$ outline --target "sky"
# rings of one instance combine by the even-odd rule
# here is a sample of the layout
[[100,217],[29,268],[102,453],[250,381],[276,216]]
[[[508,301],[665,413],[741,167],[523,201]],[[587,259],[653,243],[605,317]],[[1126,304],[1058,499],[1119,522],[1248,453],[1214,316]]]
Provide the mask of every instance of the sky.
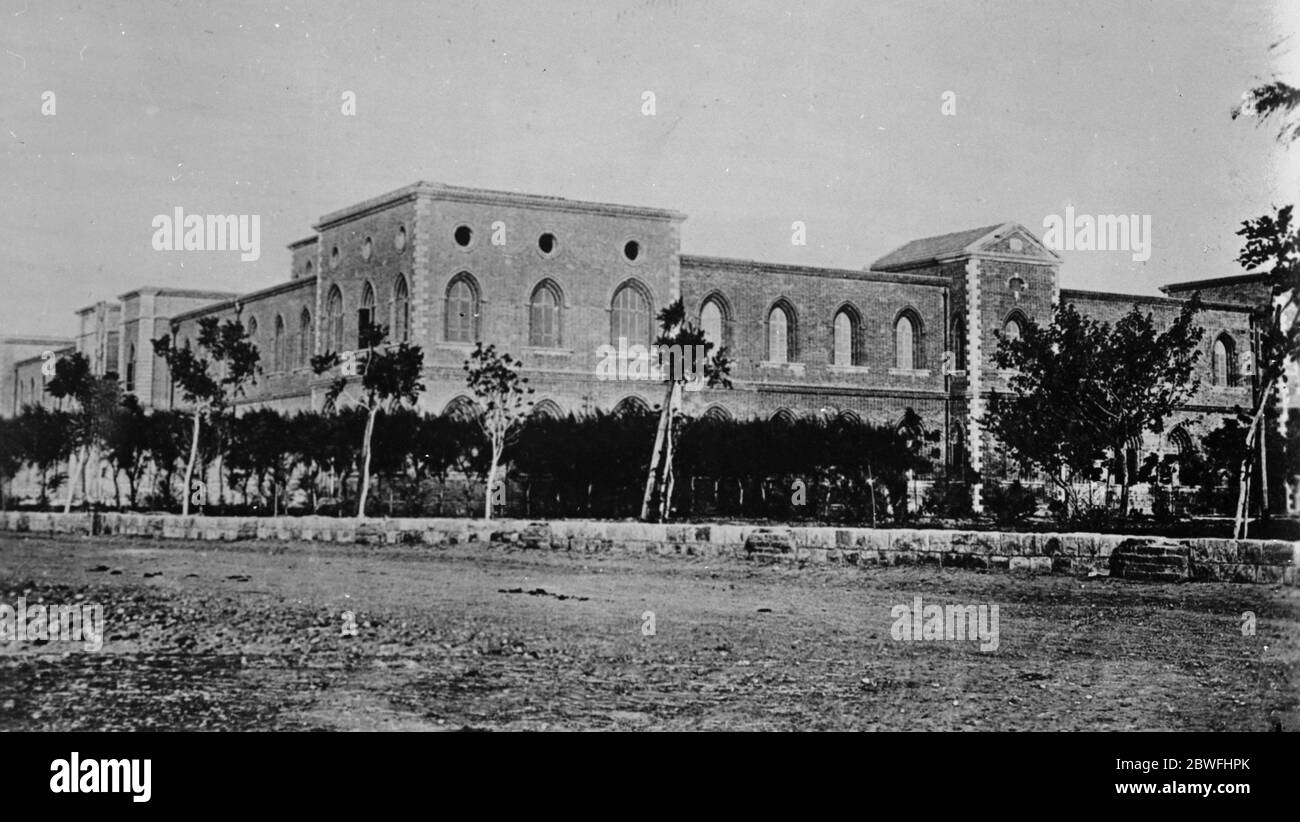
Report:
[[[1300,144],[1288,152],[1273,139],[1277,128],[1229,118],[1244,90],[1274,76],[1300,83],[1300,2],[865,0],[853,2],[732,2],[669,0],[490,2],[69,2],[0,0],[0,333],[72,334],[74,310],[143,285],[249,291],[289,278],[288,243],[307,236],[319,216],[419,180],[675,209],[684,213],[682,252],[859,269],[910,239],[1006,221],[1020,222],[1041,236],[1047,215],[1150,215],[1151,258],[1137,262],[1129,251],[1063,251],[1062,286],[1153,295],[1164,282],[1239,274],[1237,226],[1300,192]],[[259,215],[262,256],[242,262],[238,253],[154,251],[152,219],[179,207],[189,214]],[[806,245],[792,244],[794,221],[806,226]],[[355,115],[343,113],[346,92],[355,94]],[[654,115],[644,113],[646,91],[654,94]]]

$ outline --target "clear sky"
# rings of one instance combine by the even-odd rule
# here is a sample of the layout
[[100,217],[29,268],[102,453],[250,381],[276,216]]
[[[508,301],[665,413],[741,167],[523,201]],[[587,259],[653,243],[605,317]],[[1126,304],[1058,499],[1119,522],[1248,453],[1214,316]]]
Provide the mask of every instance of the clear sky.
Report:
[[[1288,154],[1273,141],[1275,129],[1229,119],[1229,111],[1249,85],[1278,73],[1294,81],[1300,34],[1300,3],[1076,0],[1031,2],[872,0],[865,2],[722,2],[698,0],[304,3],[1,0],[0,22],[0,333],[72,333],[72,310],[145,284],[245,291],[288,278],[287,243],[305,236],[318,216],[419,179],[682,210],[682,251],[858,269],[909,239],[1013,219],[1041,235],[1044,215],[1065,213],[1152,215],[1152,254],[1143,264],[1124,252],[1062,252],[1064,286],[1153,294],[1162,282],[1239,273],[1237,225],[1300,192],[1299,145]],[[262,258],[242,263],[237,253],[154,252],[151,220],[180,206],[188,213],[260,214]],[[791,245],[791,222],[807,225],[807,246]],[[356,116],[340,112],[345,91],[356,94]],[[644,91],[655,93],[656,115],[641,114]],[[55,92],[55,116],[41,115],[45,91]],[[943,94],[956,93],[956,115],[942,114]]]

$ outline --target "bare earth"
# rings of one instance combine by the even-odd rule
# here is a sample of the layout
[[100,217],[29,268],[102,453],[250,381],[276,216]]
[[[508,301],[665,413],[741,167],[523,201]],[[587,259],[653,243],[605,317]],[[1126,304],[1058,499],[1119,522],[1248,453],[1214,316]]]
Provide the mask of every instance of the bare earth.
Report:
[[[66,643],[0,642],[0,730],[498,729],[1053,730],[1292,730],[1299,727],[1300,591],[1290,588],[1224,584],[1161,584],[932,569],[756,566],[742,561],[542,553],[498,546],[404,547],[158,542],[111,538],[52,538],[0,536],[0,605],[93,602],[104,606],[107,637],[100,653]],[[985,653],[972,641],[894,641],[890,610],[920,595],[927,604],[999,605],[999,648]],[[357,637],[343,637],[343,611],[356,614]],[[1256,614],[1255,636],[1242,636],[1244,611]],[[643,612],[654,611],[655,634],[643,635]]]

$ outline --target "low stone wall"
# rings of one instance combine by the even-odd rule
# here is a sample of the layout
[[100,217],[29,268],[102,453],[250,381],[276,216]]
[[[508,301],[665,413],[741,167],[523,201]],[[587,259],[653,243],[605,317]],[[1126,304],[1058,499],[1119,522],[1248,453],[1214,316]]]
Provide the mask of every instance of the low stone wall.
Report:
[[[359,544],[419,544],[504,543],[541,550],[749,558],[762,561],[873,566],[919,565],[1064,574],[1109,573],[1111,552],[1128,540],[1141,539],[1122,535],[1075,533],[1010,533],[969,531],[701,524],[661,524],[568,520],[388,519],[355,520],[326,517],[290,517],[266,518],[177,516],[169,514],[1,512],[0,531],[56,535],[112,534],[144,538],[225,541],[250,540],[315,541]],[[1300,557],[1300,542],[1185,538],[1169,542],[1187,547],[1192,580],[1295,584]]]

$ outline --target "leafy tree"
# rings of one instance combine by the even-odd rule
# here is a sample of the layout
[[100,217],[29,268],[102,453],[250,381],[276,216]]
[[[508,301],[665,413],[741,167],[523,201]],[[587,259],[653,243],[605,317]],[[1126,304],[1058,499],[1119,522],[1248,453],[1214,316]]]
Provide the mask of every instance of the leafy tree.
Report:
[[125,474],[128,485],[128,502],[131,507],[136,506],[139,481],[147,465],[151,449],[149,421],[135,395],[125,394],[109,420],[104,440],[105,455],[113,470],[113,477],[117,506],[122,507],[118,479],[119,474]]
[[361,331],[362,350],[357,352],[327,352],[312,358],[312,368],[318,376],[339,367],[340,374],[331,384],[326,397],[326,410],[337,409],[339,399],[346,395],[350,384],[358,389],[357,395],[347,395],[353,405],[366,411],[366,423],[362,440],[361,481],[357,518],[364,518],[371,477],[372,441],[376,419],[381,412],[397,410],[405,403],[414,406],[424,389],[419,377],[423,366],[423,353],[420,347],[401,342],[396,345],[385,344],[388,328],[373,323]]
[[46,392],[60,401],[69,400],[71,407],[68,413],[68,443],[71,460],[64,513],[70,512],[76,487],[73,479],[78,477],[84,499],[86,492],[86,467],[92,454],[102,446],[122,395],[116,374],[93,375],[87,358],[79,351],[57,359],[55,366],[55,374],[46,386]]
[[528,386],[528,379],[519,374],[520,361],[508,354],[498,354],[494,345],[483,346],[480,341],[462,366],[466,373],[467,385],[478,405],[477,421],[488,444],[488,467],[486,481],[484,519],[491,520],[497,473],[506,447],[516,439],[522,424],[532,411],[534,389]]
[[173,479],[178,466],[187,456],[192,434],[192,422],[181,412],[173,410],[154,410],[146,419],[145,429],[149,447],[149,457],[155,471],[155,491],[167,507],[173,504]]
[[248,479],[256,479],[255,488],[257,496],[264,500],[266,496],[265,490],[268,478],[271,485],[272,516],[278,514],[290,471],[294,443],[289,431],[289,424],[281,414],[271,409],[260,409],[244,413],[229,432],[230,439],[225,464],[231,471],[242,475],[246,486]]
[[0,511],[4,510],[6,502],[5,484],[12,481],[22,467],[23,461],[22,439],[18,422],[16,418],[0,418]]
[[680,413],[682,394],[686,383],[698,380],[711,388],[720,386],[730,388],[730,360],[724,348],[713,353],[714,346],[700,327],[688,321],[682,300],[678,298],[658,313],[661,332],[655,343],[660,355],[665,393],[645,487],[641,511],[641,520],[650,520],[654,511],[658,520],[666,520],[671,512],[674,446],[680,432]]
[[[991,432],[1023,462],[1039,467],[1062,492],[1067,518],[1076,506],[1073,484],[1079,477],[1096,478],[1095,463],[1109,451],[1121,463],[1128,444],[1146,432],[1161,432],[1167,417],[1194,394],[1200,383],[1193,375],[1202,329],[1193,322],[1201,304],[1195,297],[1184,305],[1177,319],[1164,331],[1158,330],[1151,313],[1143,313],[1137,304],[1113,325],[1081,315],[1071,304],[1057,306],[1049,326],[1027,321],[1018,340],[998,334],[999,343],[993,359],[1000,369],[1013,371],[1008,384],[1011,393],[997,392],[991,397],[985,422]],[[1130,484],[1136,479],[1121,468],[1121,516],[1127,513]]]
[[1300,137],[1300,119],[1295,116],[1296,109],[1300,106],[1300,89],[1283,82],[1274,80],[1252,88],[1242,94],[1242,102],[1232,109],[1232,120],[1241,117],[1255,117],[1259,126],[1275,115],[1282,122],[1276,138],[1280,143],[1287,144]]
[[1234,527],[1234,538],[1245,538],[1251,464],[1255,460],[1256,444],[1270,408],[1276,404],[1279,385],[1285,377],[1287,366],[1300,358],[1300,323],[1296,320],[1300,311],[1300,231],[1293,220],[1293,205],[1288,205],[1256,219],[1244,221],[1237,234],[1245,238],[1245,245],[1237,260],[1247,271],[1268,270],[1276,276],[1270,304],[1258,307],[1255,313],[1255,325],[1257,329],[1255,393],[1250,411],[1241,415],[1247,429],[1238,474],[1238,497]]
[[[242,395],[246,384],[255,381],[260,355],[255,345],[249,339],[245,328],[239,317],[221,322],[216,316],[199,319],[198,353],[187,344],[183,348],[175,346],[168,334],[152,341],[155,353],[167,362],[172,381],[180,387],[183,399],[190,404],[193,426],[182,501],[182,515],[189,515],[194,469],[199,457],[200,437],[203,418],[221,414],[233,400]],[[211,370],[215,365],[218,373],[214,376]]]
[[60,410],[50,410],[41,405],[27,405],[17,419],[17,432],[24,461],[35,468],[40,474],[40,505],[46,505],[50,492],[57,489],[66,478],[66,474],[51,470],[67,459],[71,453],[69,432],[70,424],[68,413]]

